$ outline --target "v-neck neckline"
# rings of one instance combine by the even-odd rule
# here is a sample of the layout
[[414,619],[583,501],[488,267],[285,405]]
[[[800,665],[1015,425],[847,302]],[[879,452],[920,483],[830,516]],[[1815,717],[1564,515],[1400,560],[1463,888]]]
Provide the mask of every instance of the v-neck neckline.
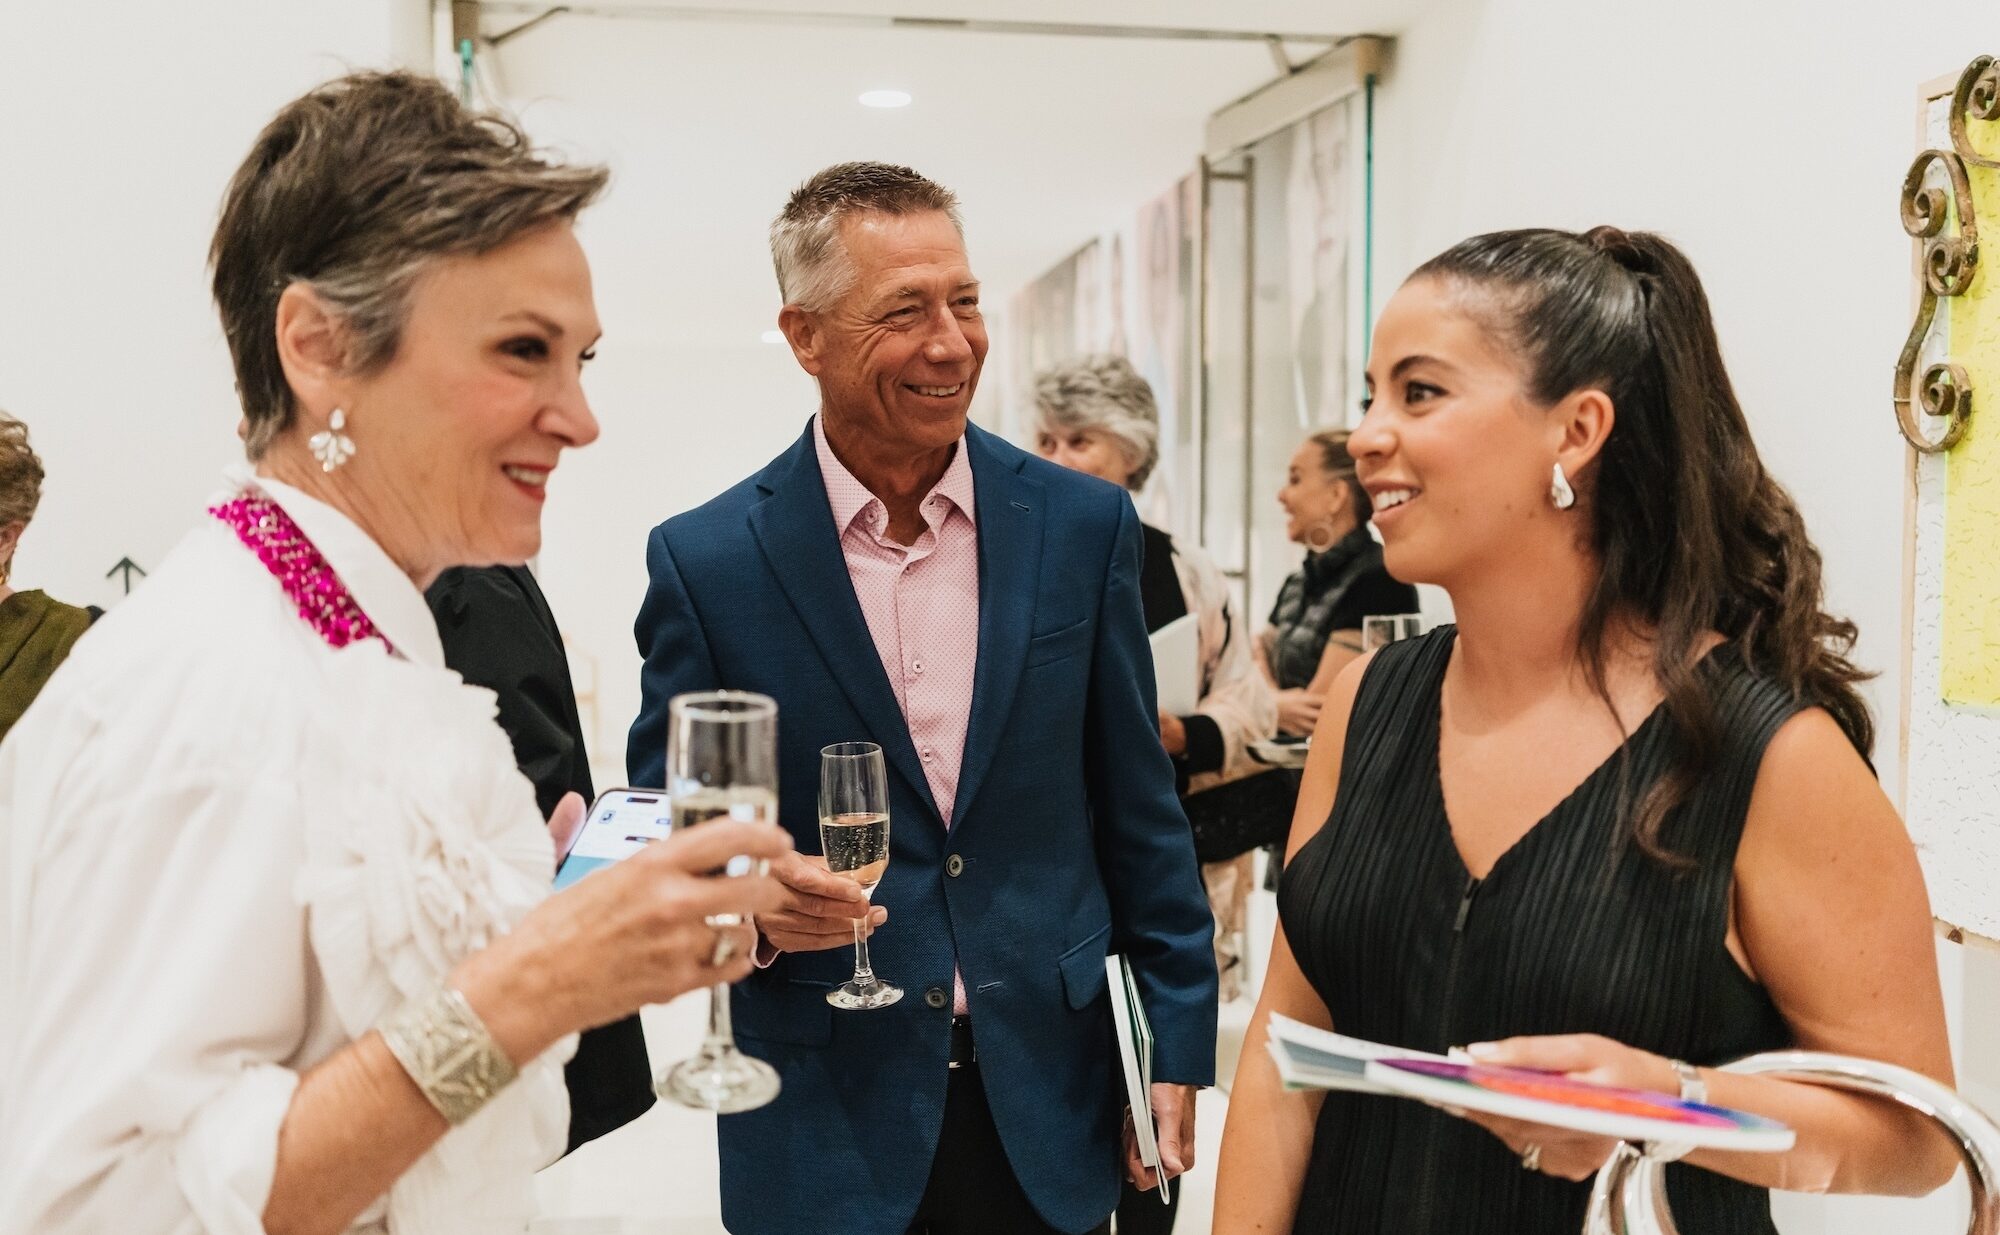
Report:
[[[1570,812],[1571,805],[1640,743],[1666,714],[1666,698],[1662,698],[1606,757],[1493,859],[1484,874],[1474,874],[1461,845],[1446,796],[1442,772],[1443,688],[1458,635],[1454,627],[1436,679],[1429,713],[1433,726],[1433,740],[1429,745],[1431,778],[1438,795],[1438,817],[1442,824],[1446,844],[1460,872],[1466,877],[1468,887],[1482,886],[1488,883],[1541,833],[1551,830],[1549,826]],[[1705,665],[1713,650],[1697,664]]]

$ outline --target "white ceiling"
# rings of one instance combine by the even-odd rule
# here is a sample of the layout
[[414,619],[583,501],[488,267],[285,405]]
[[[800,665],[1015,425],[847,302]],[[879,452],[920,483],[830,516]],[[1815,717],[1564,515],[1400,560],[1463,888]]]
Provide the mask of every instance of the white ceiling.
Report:
[[[669,0],[581,0],[577,7],[637,11],[670,9],[723,11],[749,15],[780,14],[833,14],[973,20],[978,19],[1317,34],[1392,33],[1406,25],[1422,4],[1406,0],[1004,0]],[[496,12],[538,12],[554,6],[534,0],[486,0],[486,7]]]
[[[743,19],[701,20],[563,14],[484,55],[491,93],[522,114],[539,137],[614,166],[614,190],[585,226],[603,293],[641,279],[652,294],[619,296],[625,329],[666,330],[681,344],[743,342],[769,327],[777,308],[763,232],[791,189],[814,170],[843,159],[872,158],[906,163],[956,189],[964,200],[970,252],[992,303],[1192,170],[1208,114],[1274,78],[1273,60],[1262,43],[1114,39],[877,28],[825,22],[748,20],[761,4],[708,0]],[[922,0],[812,0],[815,11],[1344,33],[1381,30],[1411,18],[1411,0],[1233,0],[1227,5],[1193,0]],[[857,94],[881,86],[908,90],[916,102],[897,112],[859,107]],[[493,10],[486,21],[488,33],[516,25],[520,15]],[[597,0],[606,7],[644,9],[645,0]]]

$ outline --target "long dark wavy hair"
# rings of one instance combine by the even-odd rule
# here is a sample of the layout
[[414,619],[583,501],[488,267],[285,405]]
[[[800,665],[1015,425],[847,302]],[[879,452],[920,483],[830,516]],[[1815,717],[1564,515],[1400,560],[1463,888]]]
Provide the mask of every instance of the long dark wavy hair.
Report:
[[1857,629],[1823,609],[1822,561],[1790,496],[1764,469],[1723,361],[1709,305],[1693,266],[1679,249],[1658,235],[1601,226],[1583,234],[1535,228],[1478,235],[1443,252],[1411,275],[1473,292],[1468,302],[1476,319],[1524,359],[1529,396],[1546,407],[1581,389],[1598,388],[1611,397],[1617,418],[1597,460],[1578,485],[1600,574],[1581,614],[1576,651],[1592,685],[1610,708],[1605,678],[1607,636],[1621,620],[1637,620],[1655,631],[1654,671],[1682,740],[1673,766],[1629,810],[1631,836],[1645,853],[1673,866],[1687,865],[1661,838],[1663,826],[1718,755],[1721,725],[1695,655],[1709,631],[1720,632],[1745,665],[1788,689],[1802,704],[1826,708],[1865,759],[1873,746],[1873,721],[1855,684],[1869,677],[1849,660]]

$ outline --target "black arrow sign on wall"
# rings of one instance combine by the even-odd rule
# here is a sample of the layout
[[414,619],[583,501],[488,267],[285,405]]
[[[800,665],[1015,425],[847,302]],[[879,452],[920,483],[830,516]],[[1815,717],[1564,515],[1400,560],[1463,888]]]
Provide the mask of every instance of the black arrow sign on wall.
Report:
[[146,577],[147,572],[128,557],[124,557],[104,576],[108,579],[123,572],[123,579],[125,594],[129,595],[132,585],[132,577],[135,572],[141,578]]

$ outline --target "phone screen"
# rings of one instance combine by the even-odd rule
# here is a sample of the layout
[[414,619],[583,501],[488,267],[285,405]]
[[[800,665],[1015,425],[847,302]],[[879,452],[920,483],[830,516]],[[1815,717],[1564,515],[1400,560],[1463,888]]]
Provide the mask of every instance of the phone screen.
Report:
[[659,792],[623,788],[604,791],[595,802],[556,873],[555,888],[560,891],[590,873],[630,856],[649,842],[665,838],[671,830],[668,796]]

